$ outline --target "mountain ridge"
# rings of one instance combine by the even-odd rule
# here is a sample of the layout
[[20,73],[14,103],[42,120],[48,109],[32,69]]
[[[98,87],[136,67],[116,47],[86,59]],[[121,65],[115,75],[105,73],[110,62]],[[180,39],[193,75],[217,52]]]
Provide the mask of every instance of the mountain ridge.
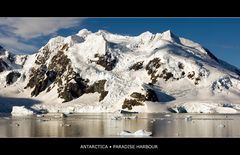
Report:
[[[0,95],[24,96],[42,101],[42,104],[32,105],[36,109],[45,109],[50,112],[65,111],[71,107],[73,112],[112,112],[120,109],[133,111],[152,112],[172,111],[179,112],[179,108],[184,104],[189,103],[193,99],[199,101],[199,105],[206,105],[215,107],[207,112],[218,112],[219,108],[226,104],[239,104],[240,86],[239,78],[240,74],[239,69],[219,59],[215,56],[206,48],[197,43],[187,39],[179,37],[169,30],[162,33],[153,34],[149,32],[145,32],[137,36],[126,36],[115,34],[102,30],[100,30],[94,33],[86,29],[82,29],[76,34],[71,36],[65,37],[60,36],[50,39],[48,43],[39,49],[38,53],[30,55],[14,55],[14,61],[10,62],[7,58],[7,53],[0,56],[1,63],[0,67],[6,65],[14,67],[10,68],[2,67],[1,78],[1,86],[3,91]],[[172,107],[177,107],[174,111]],[[194,112],[189,109],[188,112]]]

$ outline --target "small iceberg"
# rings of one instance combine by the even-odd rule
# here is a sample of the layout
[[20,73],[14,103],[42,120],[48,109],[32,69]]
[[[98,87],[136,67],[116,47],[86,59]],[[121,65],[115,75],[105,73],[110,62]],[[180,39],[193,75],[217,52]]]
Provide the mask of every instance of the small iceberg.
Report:
[[187,121],[192,121],[192,116],[186,116],[185,119]]
[[120,116],[113,116],[112,115],[111,120],[121,120],[123,118]]
[[137,132],[132,132],[125,130],[119,133],[121,134],[118,135],[125,136],[152,136],[152,132],[147,131],[143,129],[139,130],[135,131]]
[[20,116],[33,115],[34,113],[34,112],[26,108],[24,107],[26,106],[13,106],[12,113],[11,111],[12,116]]

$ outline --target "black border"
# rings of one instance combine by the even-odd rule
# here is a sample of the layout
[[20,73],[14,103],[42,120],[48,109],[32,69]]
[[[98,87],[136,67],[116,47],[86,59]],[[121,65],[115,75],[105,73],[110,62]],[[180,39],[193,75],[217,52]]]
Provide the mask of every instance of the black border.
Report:
[[[210,1],[206,2],[200,1],[160,1],[160,3],[155,0],[141,1],[130,2],[130,1],[69,1],[51,1],[42,0],[40,1],[7,1],[1,2],[0,15],[3,17],[81,17],[240,17],[239,5],[235,2],[228,1],[228,2],[217,1],[212,3]],[[14,152],[32,154],[36,152],[44,154],[49,151],[55,154],[65,152],[69,153],[88,152],[106,152],[111,151],[126,152],[130,152],[134,151],[139,152],[162,152],[184,154],[195,154],[199,153],[203,154],[208,153],[222,153],[226,152],[229,154],[235,151],[240,143],[240,139],[236,138],[176,138],[107,138],[0,138],[0,147],[2,152],[6,151],[9,153]],[[138,145],[136,144],[158,145],[158,149],[150,150],[134,150],[124,149],[120,150],[112,149],[79,149],[80,145],[87,145],[86,144],[95,145],[93,144],[111,145],[115,144],[116,145],[121,144],[126,145],[133,144]],[[34,151],[27,151],[30,149]]]
[[[234,152],[238,147],[240,140],[235,138],[188,138],[126,138],[66,138],[1,138],[0,141],[1,151],[7,151],[10,153],[17,150],[18,153],[28,153],[27,149],[35,150],[36,152],[40,151],[44,153],[47,149],[48,152],[59,153],[67,152],[67,153],[90,152],[112,152],[110,151],[119,152],[163,152],[183,154],[191,154],[220,153],[224,153],[225,151],[229,154]],[[135,149],[129,148],[115,149],[109,147],[114,145],[129,145],[133,146],[142,145],[146,145],[157,146],[157,148],[147,149]],[[107,145],[108,148],[104,147],[95,149],[96,148],[88,149],[80,149],[81,145]]]
[[214,2],[201,0],[202,1],[188,1],[184,0],[180,1],[174,0],[163,0],[165,1],[149,0],[134,1],[128,0],[115,1],[105,0],[98,1],[94,0],[93,1],[61,0],[56,0],[52,1],[48,0],[34,1],[30,1],[5,1],[1,2],[0,13],[2,17],[64,17],[240,17],[239,6],[237,1],[212,1]]

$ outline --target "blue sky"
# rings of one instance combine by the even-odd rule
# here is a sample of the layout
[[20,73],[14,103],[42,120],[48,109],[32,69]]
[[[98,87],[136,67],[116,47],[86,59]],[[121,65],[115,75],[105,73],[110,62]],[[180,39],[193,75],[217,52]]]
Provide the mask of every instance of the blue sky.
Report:
[[207,48],[218,57],[240,68],[240,18],[75,18],[67,18],[0,18],[0,44],[16,52],[23,53],[31,53],[35,52],[48,41],[51,37],[59,35],[66,36],[77,33],[80,29],[85,28],[93,32],[95,32],[101,29],[120,34],[127,35],[138,35],[146,31],[149,31],[153,33],[157,33],[170,30],[177,35],[197,42]]

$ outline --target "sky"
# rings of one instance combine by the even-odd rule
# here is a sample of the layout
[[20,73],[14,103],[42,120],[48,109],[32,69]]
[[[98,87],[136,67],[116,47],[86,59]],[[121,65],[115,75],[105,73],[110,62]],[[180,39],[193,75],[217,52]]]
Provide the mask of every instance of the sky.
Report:
[[201,44],[202,45],[207,48],[219,58],[227,62],[240,68],[240,18],[163,18],[165,17],[157,18],[94,18],[72,17],[8,17],[10,18],[0,17],[0,45],[11,51],[18,53],[25,53],[27,54],[36,53],[38,49],[45,45],[50,38],[60,35],[65,37],[67,36],[76,34],[81,29],[85,28],[93,32],[100,30],[98,29],[106,30],[112,33],[135,36],[139,35],[144,32],[148,31],[152,33],[160,33],[170,29],[175,35],[189,39]]

